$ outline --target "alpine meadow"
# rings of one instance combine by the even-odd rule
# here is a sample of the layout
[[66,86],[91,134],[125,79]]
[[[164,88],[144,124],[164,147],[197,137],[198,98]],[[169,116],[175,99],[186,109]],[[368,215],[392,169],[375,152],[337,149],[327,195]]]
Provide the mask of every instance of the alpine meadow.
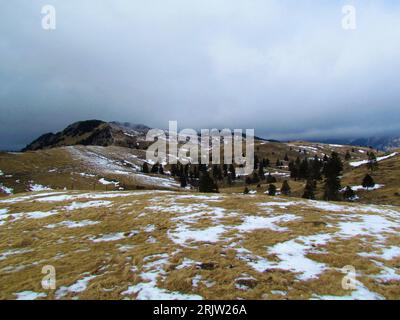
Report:
[[388,0],[344,1],[229,0],[77,1],[4,0],[0,7],[0,300],[137,300],[155,300],[152,316],[185,318],[196,312],[188,305],[163,303],[167,300],[212,300],[216,304],[199,306],[198,315],[246,315],[250,309],[244,301],[285,300],[400,300],[400,81],[400,3]]

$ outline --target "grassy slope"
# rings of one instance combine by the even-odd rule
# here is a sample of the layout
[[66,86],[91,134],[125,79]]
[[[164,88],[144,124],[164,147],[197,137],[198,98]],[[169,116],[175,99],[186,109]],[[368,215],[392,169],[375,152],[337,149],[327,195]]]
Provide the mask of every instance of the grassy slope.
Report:
[[[46,294],[48,299],[60,298],[101,299],[143,298],[160,291],[170,297],[170,293],[200,296],[207,299],[307,299],[319,296],[341,296],[366,297],[364,292],[390,299],[400,299],[400,287],[398,281],[385,279],[385,273],[394,272],[400,262],[399,257],[382,258],[383,249],[400,247],[398,234],[400,230],[399,209],[347,204],[331,204],[256,195],[252,196],[222,194],[181,197],[183,193],[148,191],[126,193],[116,197],[107,193],[87,194],[80,192],[67,192],[68,199],[42,199],[46,195],[32,194],[0,200],[0,209],[7,211],[0,233],[0,299],[15,298],[17,293],[28,291]],[[64,286],[71,290],[47,291],[41,288],[41,267],[49,264],[55,266],[57,274],[57,290]],[[359,291],[349,292],[340,288],[343,275],[339,270],[347,265],[353,265],[357,270],[357,280],[361,282]],[[240,232],[239,226],[245,226],[246,217],[273,219],[288,214],[292,218],[260,228],[260,222],[250,223],[250,230]],[[83,220],[99,222],[95,225],[72,229],[61,225],[51,229],[46,226],[62,222]],[[362,235],[341,235],[347,223],[354,223],[353,228],[360,227]],[[289,255],[273,254],[274,245],[289,244]],[[64,207],[91,201],[111,201],[99,203],[91,203],[92,207],[69,210]],[[377,231],[375,224],[362,224],[363,219],[381,219],[386,228]],[[73,285],[89,276],[94,276],[80,292],[73,291]],[[54,211],[54,215],[39,219],[29,218],[29,212],[45,212]],[[94,242],[106,235],[120,233],[122,240]],[[189,240],[199,231],[207,230],[209,235],[198,241]],[[330,237],[326,243],[305,243],[313,237]],[[209,242],[218,232],[212,228],[226,228],[214,242]],[[305,272],[324,266],[311,277],[305,278]],[[179,235],[187,237],[185,242],[174,241]],[[272,267],[262,266],[268,262]],[[370,254],[373,258],[359,254]],[[153,275],[155,280],[148,282]],[[19,213],[23,215],[10,216]]]
[[[141,179],[137,175],[133,165],[139,165],[143,162],[138,159],[145,157],[143,151],[118,147],[88,147],[78,146],[76,147],[66,147],[22,153],[0,153],[0,169],[5,174],[0,177],[0,183],[9,188],[14,189],[14,193],[25,192],[29,190],[29,184],[32,183],[50,187],[53,189],[96,190],[110,190],[119,188],[112,185],[106,186],[98,182],[100,178],[117,181],[127,190],[141,188],[151,189],[158,188],[164,188],[159,184]],[[90,174],[85,176],[80,173]],[[127,160],[130,164],[124,163]]]
[[361,185],[364,177],[367,173],[371,174],[377,184],[384,184],[383,188],[372,191],[362,191],[358,192],[360,199],[359,201],[365,203],[389,204],[400,205],[400,155],[379,162],[378,170],[371,172],[369,171],[366,165],[355,168],[350,168],[344,176],[342,180],[342,185],[344,186],[348,185],[352,186],[357,185]]

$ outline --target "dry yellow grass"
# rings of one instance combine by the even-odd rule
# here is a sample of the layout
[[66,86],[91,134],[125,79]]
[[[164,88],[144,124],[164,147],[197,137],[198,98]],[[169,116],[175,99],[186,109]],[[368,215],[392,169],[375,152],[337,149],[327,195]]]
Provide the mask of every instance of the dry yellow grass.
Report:
[[[258,195],[225,194],[211,195],[152,191],[121,193],[122,194],[70,192],[53,194],[60,198],[46,199],[54,195],[27,194],[0,200],[0,210],[7,211],[2,217],[0,228],[0,299],[15,299],[18,293],[29,291],[46,294],[42,299],[102,299],[145,298],[147,292],[151,297],[179,294],[184,298],[192,296],[207,299],[308,299],[329,296],[377,297],[391,299],[400,299],[398,266],[399,257],[384,259],[379,256],[389,248],[399,248],[399,209],[395,207],[365,207],[349,204],[332,204]],[[372,229],[364,235],[345,236],[343,224],[354,223],[353,228],[362,225],[364,219],[380,219],[391,226],[376,234],[372,225],[364,224]],[[342,289],[341,283],[344,274],[339,270],[349,264],[355,267],[362,288],[353,292]],[[57,273],[57,291],[46,290],[41,287],[43,265],[54,265]],[[70,229],[61,223],[66,221],[98,223]],[[33,218],[31,212],[56,213],[47,217]],[[392,280],[380,276],[389,270],[393,271]],[[326,241],[307,242],[314,238],[319,239],[327,237]],[[280,245],[285,245],[290,254],[284,254]],[[105,234],[116,238],[106,241]],[[85,283],[81,281],[90,276],[94,276]]]

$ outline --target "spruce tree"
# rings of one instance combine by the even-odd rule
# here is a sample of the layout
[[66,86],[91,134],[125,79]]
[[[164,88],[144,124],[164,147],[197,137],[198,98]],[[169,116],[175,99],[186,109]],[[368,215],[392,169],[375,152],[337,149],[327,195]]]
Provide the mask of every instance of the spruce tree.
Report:
[[291,189],[287,180],[285,180],[282,185],[281,189],[281,193],[284,195],[289,196],[291,193]]
[[151,173],[158,173],[159,171],[159,164],[157,163],[153,165],[151,171]]
[[296,165],[294,161],[290,161],[289,164],[290,177],[296,181],[297,181],[298,177],[298,171]]
[[338,153],[332,152],[331,156],[325,164],[324,167],[323,172],[325,176],[324,196],[324,200],[329,201],[340,201],[340,196],[339,191],[341,187],[340,180],[340,176],[343,169],[343,165]]
[[313,160],[311,161],[310,166],[310,172],[311,178],[317,181],[322,179],[322,175],[321,172],[323,165],[322,160],[321,162],[317,155],[315,155]]
[[372,177],[368,174],[367,173],[362,182],[362,186],[365,188],[373,188],[375,185],[375,183]]
[[264,169],[263,162],[260,162],[259,166],[258,175],[260,180],[265,180]]
[[148,165],[145,161],[142,167],[142,172],[145,173],[149,173],[149,170]]
[[371,151],[368,156],[368,161],[367,166],[369,170],[373,171],[378,169],[378,162],[375,153]]
[[308,179],[309,177],[309,167],[307,159],[303,159],[303,160],[300,165],[299,170],[299,178],[302,179]]
[[302,198],[306,199],[315,200],[315,184],[313,180],[312,179],[308,179],[306,184]]
[[218,187],[209,174],[208,171],[205,171],[200,174],[199,189],[199,191],[205,193],[211,193],[218,192]]
[[180,177],[180,182],[181,188],[186,188],[187,186],[187,179],[184,173],[182,173]]
[[347,150],[345,157],[345,160],[348,161],[351,159],[351,155],[349,151]]
[[277,192],[276,186],[274,184],[270,184],[268,188],[268,195],[271,196],[275,196],[276,194],[276,190]]
[[232,163],[229,167],[230,176],[232,180],[236,180],[236,173],[235,168],[233,164]]
[[243,193],[245,194],[249,194],[249,190],[247,186],[246,186]]
[[277,179],[269,173],[266,179],[266,182],[270,184],[278,182],[277,181]]
[[288,162],[289,160],[288,154],[285,154],[284,161]]
[[347,186],[344,192],[343,196],[345,200],[347,200],[351,201],[355,199],[356,195],[355,193],[350,186]]

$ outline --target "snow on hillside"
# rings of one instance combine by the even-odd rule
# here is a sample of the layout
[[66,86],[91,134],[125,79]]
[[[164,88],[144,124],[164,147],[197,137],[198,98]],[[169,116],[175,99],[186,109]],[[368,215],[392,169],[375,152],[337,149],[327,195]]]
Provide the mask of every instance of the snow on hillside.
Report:
[[[48,192],[17,196],[0,200],[0,230],[8,230],[0,233],[0,269],[3,287],[0,298],[34,299],[38,298],[61,299],[93,298],[128,299],[305,299],[371,299],[400,298],[400,274],[396,267],[400,254],[399,232],[400,228],[400,210],[396,207],[299,200],[268,196],[182,194],[166,191],[143,191],[139,192]],[[37,291],[36,277],[40,265],[70,266],[57,274],[58,287],[55,293]],[[340,268],[353,263],[357,271],[357,289],[352,291],[341,290],[343,275]]]
[[[366,160],[361,160],[363,161],[350,162],[350,165],[353,167],[359,167],[359,166],[367,164],[370,161]],[[377,161],[379,162],[393,157],[399,154],[396,152],[392,153],[392,154],[380,157],[377,157]]]
[[[180,184],[170,177],[165,177],[149,175],[145,175],[140,172],[143,161],[133,154],[124,152],[118,153],[117,149],[106,148],[97,146],[88,146],[86,147],[72,146],[66,148],[74,159],[81,161],[82,165],[86,167],[87,172],[95,173],[100,176],[105,175],[122,176],[125,178],[129,178],[141,185],[168,188],[179,188]],[[104,185],[113,185],[118,186],[118,181],[112,181],[103,176],[98,182]],[[92,177],[94,174],[80,173],[81,176],[86,177]]]

